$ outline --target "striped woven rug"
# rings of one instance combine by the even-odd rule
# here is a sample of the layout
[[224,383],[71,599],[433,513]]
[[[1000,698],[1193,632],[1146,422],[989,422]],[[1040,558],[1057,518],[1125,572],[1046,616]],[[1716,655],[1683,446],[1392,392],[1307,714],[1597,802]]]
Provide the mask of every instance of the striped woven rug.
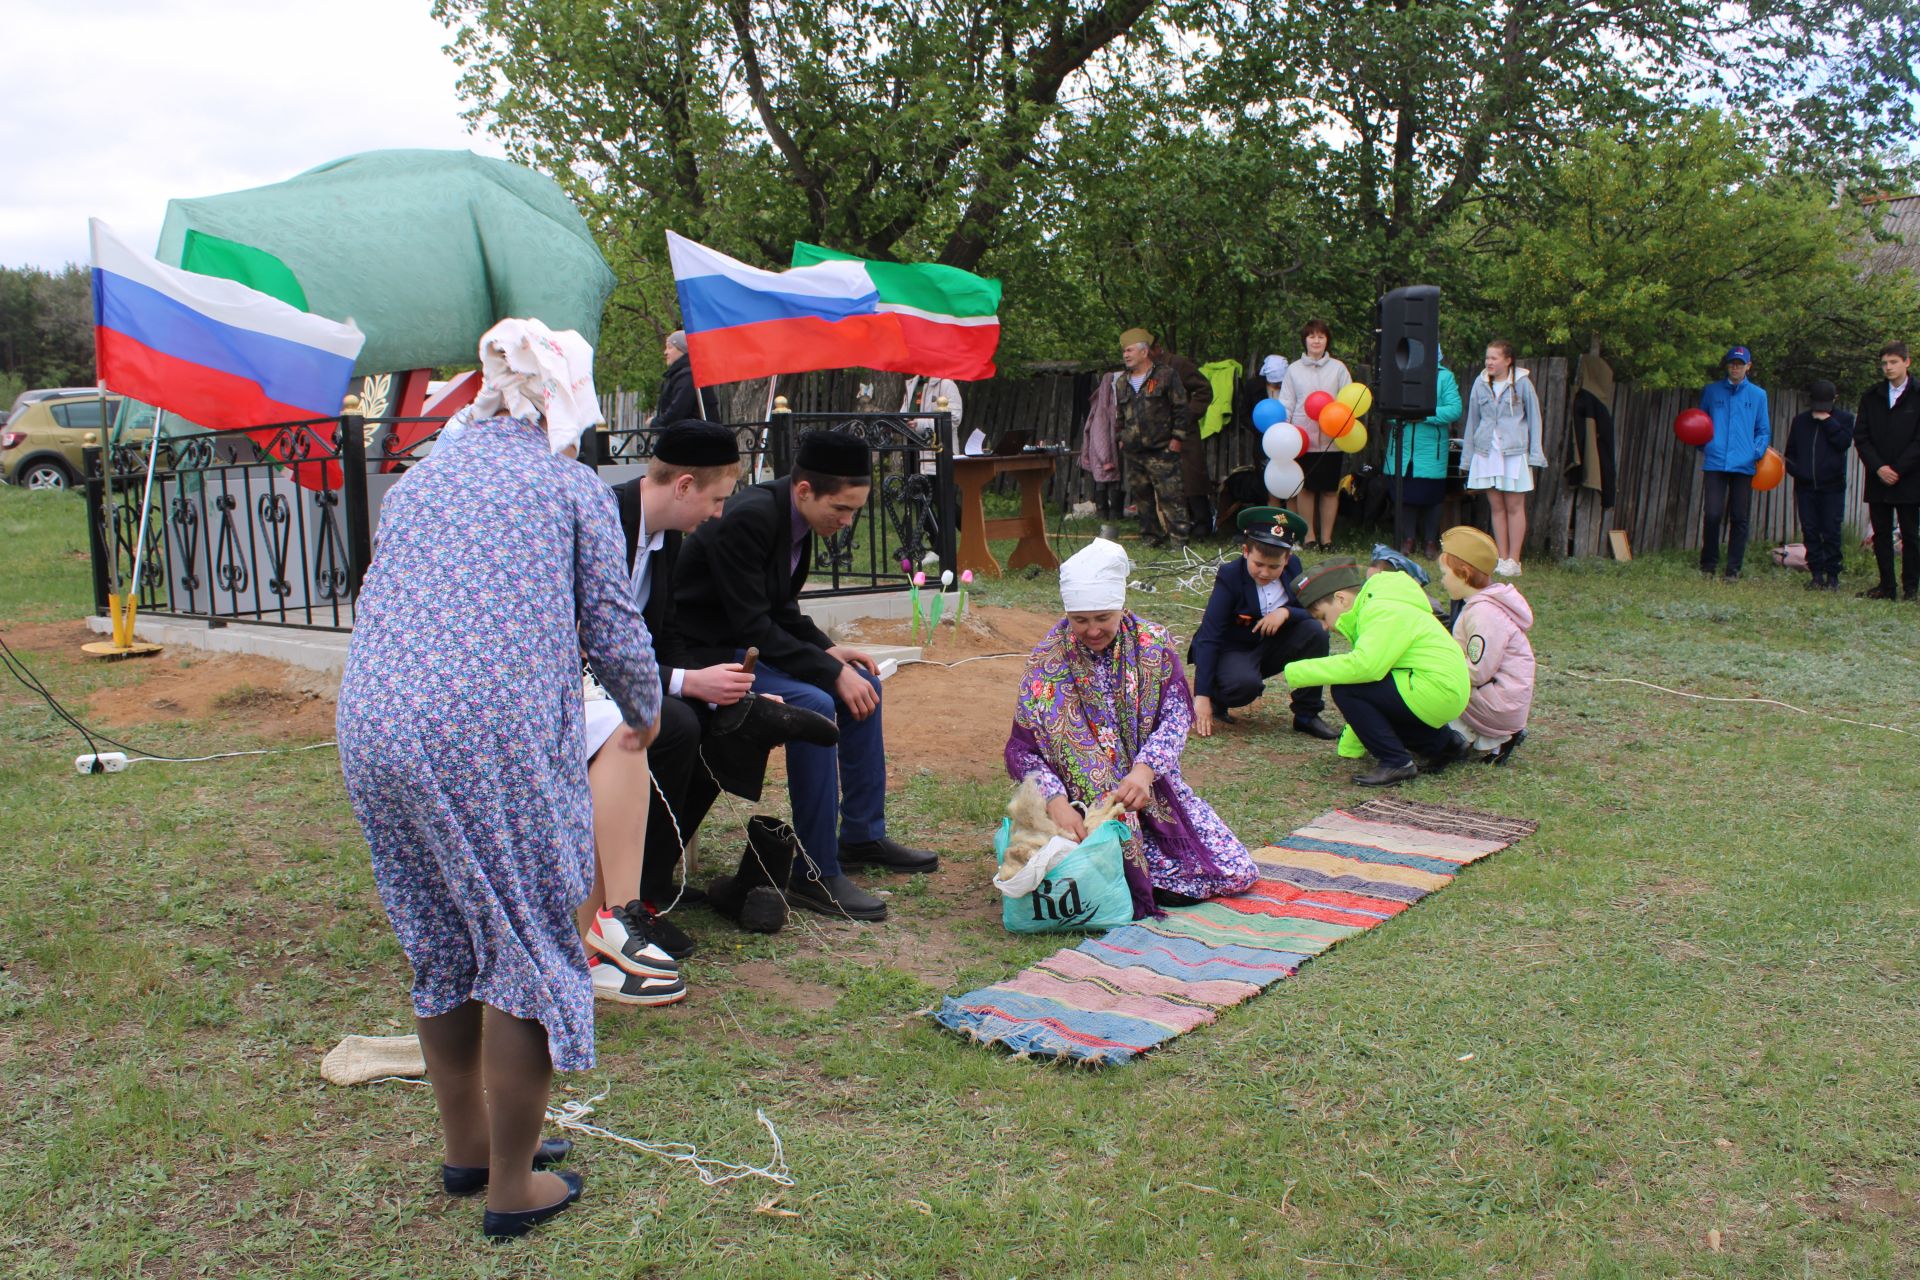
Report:
[[1261,878],[1244,894],[1171,911],[1162,919],[1135,922],[1052,955],[1002,983],[945,999],[930,1015],[941,1024],[982,1043],[1003,1045],[1019,1053],[1094,1065],[1122,1063],[1216,1018],[1221,1011],[1249,999],[1341,940],[1375,927],[1447,884],[1466,866],[1534,832],[1538,823],[1383,797],[1327,813],[1254,854]]

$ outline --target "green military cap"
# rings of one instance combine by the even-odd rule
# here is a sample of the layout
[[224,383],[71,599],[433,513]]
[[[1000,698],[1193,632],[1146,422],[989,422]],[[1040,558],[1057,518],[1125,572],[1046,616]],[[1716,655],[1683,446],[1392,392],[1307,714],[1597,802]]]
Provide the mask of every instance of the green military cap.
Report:
[[1343,559],[1318,566],[1295,585],[1293,594],[1301,606],[1308,607],[1340,590],[1358,590],[1368,578],[1366,569],[1350,560]]
[[1297,540],[1307,532],[1308,526],[1305,518],[1287,509],[1270,506],[1259,506],[1243,509],[1236,518],[1236,524],[1246,540],[1290,551],[1297,545]]

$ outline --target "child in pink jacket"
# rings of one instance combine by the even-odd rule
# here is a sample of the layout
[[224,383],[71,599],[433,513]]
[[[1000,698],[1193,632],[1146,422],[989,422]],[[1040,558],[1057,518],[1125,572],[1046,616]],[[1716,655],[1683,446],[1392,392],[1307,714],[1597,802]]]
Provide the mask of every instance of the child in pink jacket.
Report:
[[1512,583],[1492,581],[1499,555],[1494,540],[1478,529],[1464,526],[1448,530],[1441,538],[1442,583],[1449,596],[1463,603],[1451,629],[1468,660],[1472,687],[1467,707],[1452,727],[1468,739],[1470,750],[1496,764],[1504,764],[1524,738],[1534,690],[1536,662],[1528,634],[1534,616],[1528,603]]

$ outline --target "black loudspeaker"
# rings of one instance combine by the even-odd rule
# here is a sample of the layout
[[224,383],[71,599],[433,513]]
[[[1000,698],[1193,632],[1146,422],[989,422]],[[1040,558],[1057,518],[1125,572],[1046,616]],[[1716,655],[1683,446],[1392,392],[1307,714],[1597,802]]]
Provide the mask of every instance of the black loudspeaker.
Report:
[[1440,290],[1437,286],[1419,285],[1394,289],[1381,298],[1379,316],[1379,344],[1378,381],[1374,409],[1383,416],[1408,420],[1424,419],[1435,413],[1439,341],[1438,333]]

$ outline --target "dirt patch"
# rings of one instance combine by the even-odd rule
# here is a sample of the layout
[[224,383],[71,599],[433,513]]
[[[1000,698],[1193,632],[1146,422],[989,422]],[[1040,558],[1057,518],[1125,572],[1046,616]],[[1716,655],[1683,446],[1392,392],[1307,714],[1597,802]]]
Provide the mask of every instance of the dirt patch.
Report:
[[10,648],[23,653],[38,652],[76,651],[83,644],[103,638],[94,634],[84,621],[72,620],[52,623],[12,623],[0,627],[0,634]]
[[[922,646],[926,662],[905,665],[886,683],[885,710],[890,786],[899,785],[904,769],[936,771],[950,777],[982,782],[1004,778],[1003,751],[1025,657],[1058,619],[1053,615],[1004,607],[970,607],[957,628],[944,623],[931,645]],[[850,645],[916,645],[908,620],[864,618],[840,627],[838,636]]]
[[775,1003],[788,1007],[814,1011],[830,1008],[838,1001],[838,993],[824,985],[802,983],[790,978],[776,962],[756,960],[737,964],[727,971],[728,984],[766,995]]
[[316,689],[318,675],[255,656],[166,655],[140,661],[135,680],[96,692],[88,702],[91,716],[110,729],[217,718],[266,739],[304,743],[322,741],[334,736],[335,703]]

